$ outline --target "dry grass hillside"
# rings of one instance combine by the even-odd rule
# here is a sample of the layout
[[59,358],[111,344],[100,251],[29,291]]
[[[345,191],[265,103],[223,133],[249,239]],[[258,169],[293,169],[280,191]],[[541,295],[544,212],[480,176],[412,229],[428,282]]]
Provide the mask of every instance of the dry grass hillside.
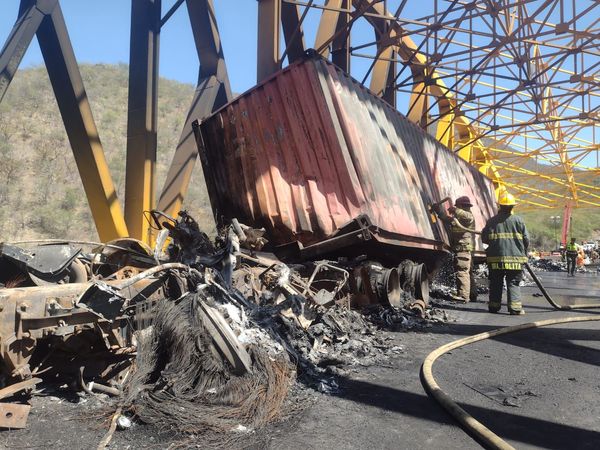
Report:
[[[98,239],[87,203],[79,175],[47,74],[44,67],[18,71],[0,107],[0,203],[0,241],[36,238]],[[124,195],[125,152],[126,142],[128,69],[126,65],[82,65],[81,71],[100,136],[121,202]],[[193,94],[193,86],[161,78],[159,88],[158,151],[157,188],[161,189],[168,166],[180,135],[182,125]],[[206,225],[210,222],[210,208],[203,184],[201,169],[198,162],[185,206]]]

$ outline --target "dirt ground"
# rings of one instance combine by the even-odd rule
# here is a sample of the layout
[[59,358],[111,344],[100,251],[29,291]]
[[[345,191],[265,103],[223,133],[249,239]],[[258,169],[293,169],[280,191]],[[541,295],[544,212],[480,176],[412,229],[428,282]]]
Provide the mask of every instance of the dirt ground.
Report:
[[[438,346],[462,337],[504,326],[545,319],[579,315],[599,315],[600,309],[581,312],[556,312],[542,298],[532,295],[538,292],[535,287],[523,287],[526,316],[509,316],[504,308],[501,314],[489,314],[482,294],[479,302],[462,305],[445,302],[436,302],[455,320],[445,324],[437,324],[423,332],[387,333],[392,339],[390,345],[402,346],[405,352],[393,355],[386,364],[356,368],[338,379],[340,390],[327,395],[307,388],[300,397],[302,412],[258,432],[250,432],[241,442],[241,448],[291,449],[324,448],[362,449],[394,448],[409,449],[462,449],[479,448],[478,444],[424,393],[419,377],[419,369],[425,356]],[[467,411],[516,448],[522,449],[557,448],[600,449],[600,322],[585,322],[525,331],[474,344],[444,355],[434,366],[434,374],[439,385]],[[72,394],[65,388],[47,395],[35,397],[27,429],[0,432],[0,448],[95,449],[107,429],[107,407],[101,400]],[[542,273],[541,278],[558,301],[566,303],[600,302],[600,277],[597,273],[581,274],[574,278],[567,278],[565,273]],[[161,432],[157,427],[136,424],[128,430],[116,432],[110,447],[118,449],[167,448],[176,436]]]

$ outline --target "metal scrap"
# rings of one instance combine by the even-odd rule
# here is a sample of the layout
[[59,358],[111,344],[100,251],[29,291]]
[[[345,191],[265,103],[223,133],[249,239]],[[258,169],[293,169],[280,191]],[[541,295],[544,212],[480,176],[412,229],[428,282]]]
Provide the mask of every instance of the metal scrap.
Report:
[[[355,365],[372,365],[393,355],[379,329],[408,329],[425,325],[428,293],[424,288],[424,266],[407,261],[394,268],[362,257],[288,263],[262,251],[267,242],[263,231],[248,227],[235,220],[211,241],[191,216],[182,211],[176,219],[154,210],[148,215],[158,233],[157,248],[152,249],[131,239],[60,254],[69,261],[61,264],[56,283],[38,287],[30,265],[12,265],[11,280],[22,273],[21,288],[0,289],[0,342],[7,379],[14,383],[4,390],[9,396],[40,381],[32,375],[49,373],[73,380],[87,394],[99,392],[122,398],[120,404],[142,421],[160,420],[177,429],[206,433],[207,415],[224,415],[218,427],[209,430],[228,431],[241,423],[256,428],[276,416],[294,375],[293,362],[304,382],[328,394],[338,389],[334,376]],[[64,275],[74,263],[84,268],[85,280],[74,284]],[[182,407],[196,412],[185,419],[177,412]],[[232,395],[246,406],[232,411]],[[263,385],[264,395],[255,396],[257,385]],[[35,247],[22,252],[33,256]],[[36,351],[43,343],[44,353]]]
[[532,259],[529,263],[531,267],[535,270],[542,271],[556,272],[557,271],[566,271],[566,262],[561,260],[541,259]]
[[27,404],[7,403],[0,403],[0,428],[20,429],[25,428],[30,410],[31,406]]
[[19,392],[27,390],[33,388],[37,384],[43,380],[39,378],[34,377],[29,379],[13,384],[0,390],[0,400],[6,398],[10,397]]

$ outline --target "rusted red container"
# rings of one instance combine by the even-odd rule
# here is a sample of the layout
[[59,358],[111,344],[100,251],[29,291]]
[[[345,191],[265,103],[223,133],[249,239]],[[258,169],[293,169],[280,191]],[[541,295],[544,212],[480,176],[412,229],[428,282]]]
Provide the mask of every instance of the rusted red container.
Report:
[[292,65],[237,98],[200,124],[196,129],[205,176],[215,214],[226,219],[236,217],[250,225],[267,227],[272,242],[277,245],[298,241],[305,248],[340,234],[339,230],[358,216],[367,215],[376,240],[400,247],[442,250],[449,241],[442,223],[432,221],[427,205],[446,197],[469,196],[472,200],[477,230],[494,211],[494,195],[491,181],[341,70],[321,59],[308,59]]

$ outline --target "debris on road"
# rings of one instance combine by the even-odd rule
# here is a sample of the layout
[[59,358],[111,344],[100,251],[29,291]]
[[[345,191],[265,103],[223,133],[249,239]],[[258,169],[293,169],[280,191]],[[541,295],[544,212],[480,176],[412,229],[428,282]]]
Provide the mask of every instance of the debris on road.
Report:
[[548,259],[532,259],[529,263],[532,268],[536,271],[556,272],[559,271],[566,271],[566,262]]
[[216,317],[224,318],[217,313],[216,303],[223,300],[221,291],[207,286],[194,293],[190,293],[176,301],[162,301],[157,306],[151,333],[139,340],[135,370],[125,388],[122,404],[144,422],[171,428],[179,432],[200,435],[209,435],[215,438],[232,429],[241,422],[244,426],[257,427],[264,425],[278,416],[293,376],[293,368],[285,352],[273,353],[260,346],[250,345],[246,348],[241,347],[226,322],[213,321],[205,311],[211,309]]
[[[232,438],[228,432],[242,429],[255,430],[281,416],[284,403],[295,380],[329,396],[340,389],[335,378],[355,366],[371,366],[405,350],[398,346],[391,346],[381,330],[421,329],[435,322],[448,320],[445,314],[428,308],[429,290],[425,267],[407,260],[392,269],[363,257],[285,263],[263,249],[268,242],[263,231],[248,227],[235,220],[213,240],[200,230],[194,219],[183,211],[176,220],[154,210],[149,217],[157,232],[155,249],[129,238],[103,244],[52,241],[1,245],[0,260],[4,289],[0,289],[0,345],[3,351],[2,375],[8,386],[0,392],[11,398],[20,391],[30,392],[34,384],[59,381],[76,386],[89,395],[109,395],[121,412],[111,422],[111,429],[129,429],[132,419],[217,443]],[[18,403],[3,403],[2,407],[11,408]],[[23,426],[27,414],[20,415]]]

